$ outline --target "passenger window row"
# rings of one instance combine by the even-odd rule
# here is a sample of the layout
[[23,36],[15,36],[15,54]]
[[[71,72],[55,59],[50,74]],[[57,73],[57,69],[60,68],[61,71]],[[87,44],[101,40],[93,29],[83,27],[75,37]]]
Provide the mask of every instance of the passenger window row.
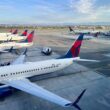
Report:
[[[45,69],[54,68],[59,66],[49,66],[51,67],[46,67],[42,68],[38,69],[40,68],[37,69],[29,70],[18,72],[14,73],[10,73],[10,75],[20,74],[24,73],[37,71]],[[4,77],[9,75],[7,74],[3,74],[5,75],[1,75],[1,77]]]

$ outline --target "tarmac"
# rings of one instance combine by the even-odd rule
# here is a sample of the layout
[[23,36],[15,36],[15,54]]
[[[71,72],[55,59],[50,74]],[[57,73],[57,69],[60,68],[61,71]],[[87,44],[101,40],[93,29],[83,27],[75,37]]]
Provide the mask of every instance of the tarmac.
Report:
[[[34,83],[35,83],[44,88],[56,94],[74,102],[74,101],[83,90],[86,89],[86,91],[84,95],[78,104],[82,109],[83,110],[109,110],[110,108],[110,77],[109,70],[106,72],[110,65],[109,64],[110,59],[109,57],[110,51],[109,47],[110,43],[107,41],[102,42],[99,40],[97,41],[91,40],[87,41],[84,41],[83,45],[82,45],[80,57],[86,59],[95,59],[101,61],[97,63],[95,62],[75,62],[70,66],[62,70],[56,72],[39,75],[36,76],[29,79]],[[65,108],[42,99],[26,93],[21,91],[17,91],[10,96],[6,98],[5,99],[5,100],[0,102],[0,110],[50,110],[78,110],[75,108]],[[53,52],[51,56],[46,56],[41,53],[42,46],[35,45],[31,48],[29,48],[27,54],[26,61],[37,61],[50,59],[55,58],[65,53],[67,49],[73,41],[74,40],[68,39],[63,39],[62,42],[63,46],[59,47],[57,46],[61,45],[61,40],[60,42],[59,40],[60,44],[55,46],[55,45],[50,44],[46,45],[52,47]],[[0,60],[1,62],[10,61],[14,60],[18,56],[14,54],[1,54]],[[49,36],[49,40],[50,40],[54,39],[54,43],[55,42],[59,39],[55,40],[56,38],[52,37],[52,39]]]

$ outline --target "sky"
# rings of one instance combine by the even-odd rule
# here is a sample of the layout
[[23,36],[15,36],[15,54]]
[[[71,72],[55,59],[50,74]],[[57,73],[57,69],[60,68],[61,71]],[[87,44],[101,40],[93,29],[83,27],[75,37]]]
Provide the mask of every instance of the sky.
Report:
[[72,24],[92,24],[92,23],[96,24],[100,23],[99,24],[103,23],[108,24],[110,25],[110,0],[0,0],[0,24]]

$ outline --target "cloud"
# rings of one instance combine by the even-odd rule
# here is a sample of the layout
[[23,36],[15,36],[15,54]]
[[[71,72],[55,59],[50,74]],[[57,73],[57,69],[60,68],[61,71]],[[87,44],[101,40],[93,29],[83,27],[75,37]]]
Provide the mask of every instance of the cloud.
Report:
[[109,4],[103,5],[103,4],[99,6],[96,4],[100,1],[96,0],[76,0],[78,1],[74,0],[71,0],[70,2],[70,6],[75,14],[77,13],[77,18],[74,19],[75,22],[83,23],[86,22],[108,22],[110,17],[110,6]]
[[71,4],[70,2],[72,8],[73,8],[80,13],[87,14],[93,12],[94,9],[94,5],[96,0],[78,0],[80,1],[71,0]]
[[1,11],[6,10],[8,10],[6,11],[14,9],[14,7],[7,5],[0,5],[0,10],[3,10]]
[[[25,1],[21,0],[16,0],[12,2],[5,0],[8,2],[4,2],[4,0],[2,0],[0,2],[0,12],[2,13],[0,16],[0,22],[7,23],[5,22],[14,23],[30,23],[41,24],[45,23],[49,24],[62,23],[80,23],[99,22],[108,22],[110,17],[110,5],[109,3],[105,3],[105,5],[98,0],[63,0],[65,1],[60,0],[56,1],[57,0],[46,0],[48,1],[43,0],[39,1],[40,0],[29,0]],[[14,16],[9,16],[12,15]]]

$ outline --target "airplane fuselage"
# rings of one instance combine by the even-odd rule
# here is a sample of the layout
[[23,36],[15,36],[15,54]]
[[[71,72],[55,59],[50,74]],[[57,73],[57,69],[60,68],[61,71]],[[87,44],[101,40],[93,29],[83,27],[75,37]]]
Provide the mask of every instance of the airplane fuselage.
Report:
[[2,81],[7,80],[13,80],[25,78],[31,77],[33,76],[42,74],[47,73],[54,72],[58,70],[60,70],[72,64],[73,62],[73,58],[68,58],[70,59],[55,59],[43,61],[35,62],[20,64],[16,65],[12,65],[8,66],[0,67],[0,83],[2,83]]
[[0,33],[0,37],[5,37],[11,35],[13,33]]
[[6,40],[18,41],[26,39],[26,36],[22,36],[16,35],[10,34],[12,35],[0,35],[0,41],[8,41]]
[[24,42],[25,43],[13,42],[4,42],[6,43],[1,43],[0,46],[0,51],[7,50],[11,48],[12,47],[14,48],[12,49],[17,49],[25,47],[29,47],[33,45],[33,41],[32,43],[28,43]]

